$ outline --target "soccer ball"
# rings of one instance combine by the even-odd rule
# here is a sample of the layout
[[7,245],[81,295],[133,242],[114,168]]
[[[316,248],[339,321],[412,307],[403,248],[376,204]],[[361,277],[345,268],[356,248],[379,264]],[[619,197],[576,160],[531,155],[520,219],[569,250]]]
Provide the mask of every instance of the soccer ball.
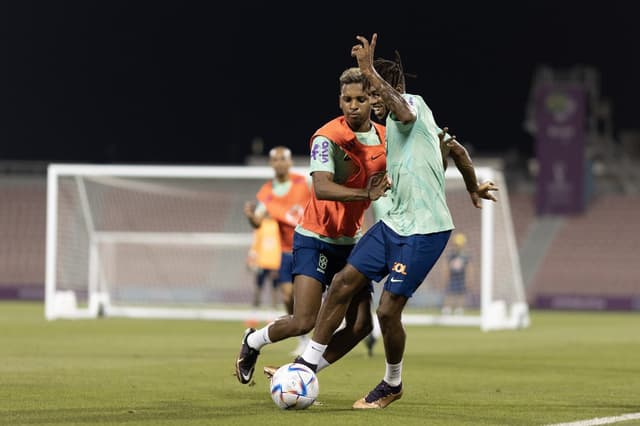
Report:
[[319,383],[316,374],[309,368],[303,364],[293,363],[289,363],[280,367],[271,378],[270,385],[271,396],[275,404],[282,409],[300,410],[305,409],[314,403],[319,393]]

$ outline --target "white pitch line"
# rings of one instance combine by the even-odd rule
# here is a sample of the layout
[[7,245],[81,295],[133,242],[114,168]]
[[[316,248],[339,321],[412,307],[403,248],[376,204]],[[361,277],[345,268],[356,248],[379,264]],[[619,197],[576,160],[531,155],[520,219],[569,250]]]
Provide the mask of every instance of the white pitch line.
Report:
[[640,419],[640,413],[631,413],[626,415],[608,417],[596,418],[566,423],[561,423],[546,425],[547,426],[590,426],[610,424],[630,420],[635,420]]

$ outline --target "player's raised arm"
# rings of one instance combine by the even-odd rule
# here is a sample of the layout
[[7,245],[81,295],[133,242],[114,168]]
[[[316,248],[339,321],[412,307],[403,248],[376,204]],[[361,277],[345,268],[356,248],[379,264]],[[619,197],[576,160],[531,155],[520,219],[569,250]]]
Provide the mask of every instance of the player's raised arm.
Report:
[[404,87],[395,88],[385,81],[377,72],[373,64],[373,59],[378,35],[374,33],[370,43],[364,36],[355,36],[360,43],[353,46],[351,50],[351,55],[357,60],[359,68],[369,81],[371,85],[378,93],[382,98],[389,111],[394,115],[397,120],[406,123],[412,122],[416,120],[416,115],[402,96],[402,92],[404,92]]

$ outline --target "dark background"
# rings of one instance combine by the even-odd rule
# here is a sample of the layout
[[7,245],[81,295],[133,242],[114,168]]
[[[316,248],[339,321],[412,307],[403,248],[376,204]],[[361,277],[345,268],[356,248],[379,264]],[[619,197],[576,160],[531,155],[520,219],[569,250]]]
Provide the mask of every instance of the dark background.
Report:
[[339,114],[337,78],[343,69],[356,64],[349,53],[357,34],[379,33],[377,55],[392,58],[394,48],[401,52],[406,71],[419,75],[408,82],[408,92],[421,94],[434,111],[438,125],[447,126],[477,153],[498,154],[513,150],[526,157],[533,153],[533,139],[522,127],[534,69],[544,64],[560,70],[578,65],[596,66],[600,71],[602,96],[612,101],[615,131],[639,127],[637,99],[640,92],[640,36],[637,9],[632,2],[544,2],[416,2],[414,6],[401,7],[401,2],[351,2],[347,3],[293,2],[289,7],[266,2],[204,3],[172,1],[36,2],[19,1],[1,4],[2,34],[0,160],[20,160],[119,163],[242,164],[255,137],[262,137],[266,148],[280,144],[289,145],[298,156],[307,153],[308,138],[319,125]]

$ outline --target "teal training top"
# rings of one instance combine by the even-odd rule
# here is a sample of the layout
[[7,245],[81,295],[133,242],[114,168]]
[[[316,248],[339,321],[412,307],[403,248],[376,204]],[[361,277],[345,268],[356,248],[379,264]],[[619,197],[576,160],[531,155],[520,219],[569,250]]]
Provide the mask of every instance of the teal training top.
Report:
[[436,124],[432,112],[420,95],[402,94],[417,116],[415,122],[404,124],[398,120],[390,113],[386,120],[387,156],[387,169],[392,182],[390,194],[392,206],[388,213],[382,218],[383,222],[400,235],[426,234],[455,229],[446,201],[445,186],[445,176],[438,135],[440,129]]

